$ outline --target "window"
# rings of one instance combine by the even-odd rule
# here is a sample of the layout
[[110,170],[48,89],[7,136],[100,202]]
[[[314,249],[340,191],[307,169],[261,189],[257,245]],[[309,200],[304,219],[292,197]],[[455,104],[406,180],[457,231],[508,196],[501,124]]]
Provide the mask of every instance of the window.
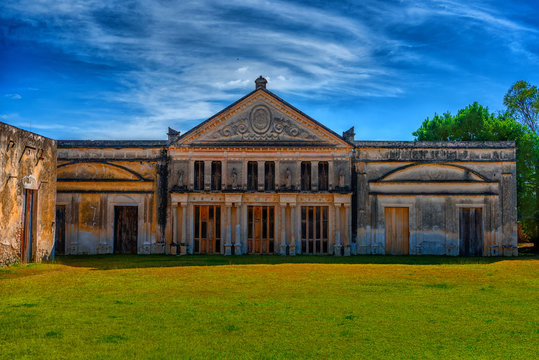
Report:
[[248,164],[248,177],[247,190],[252,190],[256,191],[258,186],[258,163],[255,161],[249,161]]
[[266,191],[271,191],[275,190],[275,163],[273,162],[267,161],[269,162],[265,162],[265,169],[264,190]]
[[306,191],[310,191],[311,189],[311,163],[309,162],[302,162],[301,165],[301,190]]
[[326,162],[319,162],[318,165],[318,190],[321,191],[327,191],[328,189],[328,163]]
[[221,162],[219,161],[213,161],[211,165],[211,190],[221,190]]
[[307,254],[324,254],[328,252],[328,206],[301,206],[301,239],[302,253]]
[[195,161],[194,166],[195,167],[194,172],[195,176],[194,181],[194,190],[203,190],[204,188],[204,161]]

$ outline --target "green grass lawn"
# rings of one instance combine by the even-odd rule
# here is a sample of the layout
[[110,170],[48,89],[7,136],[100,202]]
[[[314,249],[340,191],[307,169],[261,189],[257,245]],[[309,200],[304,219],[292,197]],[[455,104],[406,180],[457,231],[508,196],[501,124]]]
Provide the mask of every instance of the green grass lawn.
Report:
[[515,358],[530,359],[539,358],[539,257],[501,258],[471,258],[363,256],[344,258],[327,257],[225,256],[87,256],[58,258],[56,263],[20,265],[0,269],[0,358],[132,359],[193,358],[283,358]]

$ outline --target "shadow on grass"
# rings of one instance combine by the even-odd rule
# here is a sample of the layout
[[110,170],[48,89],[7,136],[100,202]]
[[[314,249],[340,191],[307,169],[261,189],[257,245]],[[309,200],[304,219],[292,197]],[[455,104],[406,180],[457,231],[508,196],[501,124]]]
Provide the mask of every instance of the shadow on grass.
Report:
[[539,259],[539,256],[505,257],[460,257],[438,256],[384,256],[368,255],[344,257],[324,256],[300,256],[254,255],[228,256],[218,255],[195,255],[181,256],[159,255],[78,255],[76,256],[57,256],[55,263],[76,267],[86,267],[101,270],[136,268],[193,266],[251,265],[303,264],[383,264],[406,265],[454,265],[487,264],[511,260]]

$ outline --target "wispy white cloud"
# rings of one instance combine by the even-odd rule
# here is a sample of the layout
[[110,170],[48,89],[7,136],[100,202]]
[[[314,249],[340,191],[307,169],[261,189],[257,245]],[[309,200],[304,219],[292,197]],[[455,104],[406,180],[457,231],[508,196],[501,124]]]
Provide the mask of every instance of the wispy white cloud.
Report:
[[[167,125],[186,131],[197,120],[206,118],[254,87],[253,80],[260,75],[267,76],[271,90],[309,99],[324,99],[328,97],[398,97],[408,92],[411,77],[416,84],[422,81],[422,73],[430,71],[455,72],[461,70],[455,61],[428,52],[430,44],[427,33],[423,38],[408,36],[396,29],[418,29],[443,17],[454,23],[455,37],[459,38],[458,29],[480,23],[489,32],[505,40],[500,45],[513,52],[536,56],[519,36],[523,33],[537,34],[537,28],[518,21],[498,10],[489,3],[451,0],[392,2],[365,0],[345,8],[335,4],[327,7],[283,1],[247,0],[208,0],[169,2],[146,0],[123,2],[110,2],[102,0],[8,0],[0,6],[0,17],[19,20],[35,30],[15,33],[19,38],[49,45],[83,62],[118,68],[112,79],[122,87],[121,91],[108,89],[85,95],[138,110],[139,115],[106,122],[115,124],[103,130],[87,129],[86,134],[107,137],[162,137]],[[416,69],[412,76],[407,70],[412,67]]]
[[4,97],[14,100],[18,100],[22,99],[22,96],[20,94],[16,93],[7,93],[9,94],[5,94]]

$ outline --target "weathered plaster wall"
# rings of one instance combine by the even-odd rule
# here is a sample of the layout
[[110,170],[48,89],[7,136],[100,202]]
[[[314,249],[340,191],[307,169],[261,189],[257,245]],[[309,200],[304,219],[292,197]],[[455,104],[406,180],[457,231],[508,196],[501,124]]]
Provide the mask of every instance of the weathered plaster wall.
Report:
[[0,266],[20,261],[21,257],[21,239],[23,219],[23,210],[24,188],[32,189],[37,191],[37,200],[35,238],[32,251],[34,261],[39,261],[50,257],[54,242],[55,202],[56,194],[56,141],[36,134],[19,129],[4,123],[0,123]]
[[66,254],[105,254],[114,252],[114,206],[137,206],[137,252],[141,254],[160,253],[164,252],[164,245],[161,241],[161,233],[158,223],[158,205],[159,187],[157,165],[163,158],[161,142],[117,142],[61,141],[58,152],[58,193],[57,204],[66,206]]
[[483,255],[517,255],[516,220],[516,171],[514,142],[472,142],[468,143],[432,142],[356,142],[355,170],[357,174],[357,210],[355,215],[357,223],[357,253],[385,253],[385,222],[384,208],[389,207],[409,207],[409,254],[459,255],[459,212],[461,208],[480,208],[482,212]]

